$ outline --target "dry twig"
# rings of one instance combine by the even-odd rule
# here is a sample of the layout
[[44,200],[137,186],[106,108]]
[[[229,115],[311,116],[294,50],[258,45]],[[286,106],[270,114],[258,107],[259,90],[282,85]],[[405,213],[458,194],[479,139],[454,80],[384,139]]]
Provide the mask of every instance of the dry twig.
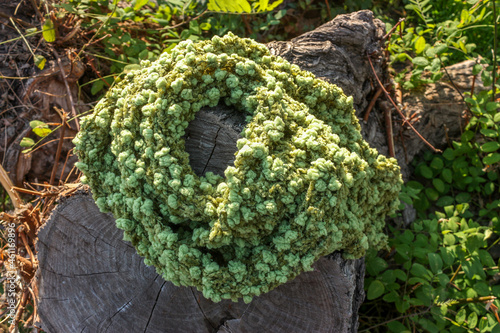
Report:
[[[369,55],[366,56],[368,60],[375,77],[379,85],[388,99],[393,105],[397,111],[403,119],[407,119],[390,96],[386,89],[385,89],[378,76],[373,66],[373,64]],[[413,126],[409,121],[408,124],[412,130],[416,133],[419,138],[435,152],[442,152],[441,150],[437,149],[424,138],[423,137]]]
[[375,103],[382,92],[382,89],[379,87],[375,93],[368,106],[365,112],[365,114],[363,120],[366,123],[368,120],[370,114],[375,104]]
[[[55,56],[60,69],[60,75],[65,85],[67,91],[67,95],[68,103],[71,107],[71,113],[75,120],[76,128],[78,132],[80,129],[79,123],[76,110],[75,108],[71,90],[67,81],[63,65],[57,52],[54,48],[52,50]],[[64,130],[64,125],[63,128]]]

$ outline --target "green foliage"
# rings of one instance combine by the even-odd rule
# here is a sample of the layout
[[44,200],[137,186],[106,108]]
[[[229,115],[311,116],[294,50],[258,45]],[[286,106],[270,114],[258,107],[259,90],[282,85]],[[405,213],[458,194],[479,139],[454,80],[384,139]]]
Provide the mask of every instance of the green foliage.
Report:
[[[277,0],[272,2],[263,0],[256,1],[238,0],[209,0],[205,7],[204,2],[189,0],[161,1],[156,2],[144,0],[129,0],[125,2],[128,6],[117,6],[115,2],[104,0],[93,1],[89,0],[70,0],[54,6],[61,8],[60,16],[71,14],[76,15],[83,19],[82,27],[87,30],[97,30],[96,38],[101,39],[99,44],[88,47],[87,53],[91,56],[98,55],[99,60],[109,62],[109,74],[119,75],[130,65],[137,65],[142,60],[155,61],[162,52],[170,52],[180,41],[187,40],[198,41],[217,35],[222,35],[230,31],[240,35],[252,35],[256,38],[258,33],[263,33],[280,23],[280,19],[286,15],[286,9],[273,12],[283,1]],[[55,39],[52,21],[46,19],[44,27],[44,36],[48,42]],[[109,85],[103,84],[102,80],[96,80],[92,82],[91,91],[92,95],[100,94]],[[230,14],[252,14],[252,20],[246,19],[241,15]]]
[[45,20],[45,21],[42,28],[43,28],[42,32],[43,34],[43,38],[48,42],[54,42],[56,39],[56,33],[55,31],[54,24],[50,18],[49,18]]
[[[391,54],[391,63],[404,62],[412,65],[410,80],[406,80],[406,71],[399,73],[397,79],[401,81],[404,89],[413,89],[423,84],[434,82],[440,79],[443,74],[441,70],[442,66],[454,62],[477,57],[476,49],[484,53],[482,57],[491,58],[491,54],[483,52],[486,50],[491,49],[493,28],[492,1],[450,1],[410,0],[406,7],[410,15],[397,31],[393,34],[388,48]],[[477,37],[480,32],[482,37]]]
[[275,8],[283,2],[283,0],[277,0],[270,4],[269,5],[269,0],[263,0],[255,1],[251,3],[245,0],[209,0],[207,6],[208,10],[219,12],[234,13],[250,13],[270,11],[274,10]]
[[43,138],[44,137],[48,135],[53,131],[51,130],[50,130],[47,124],[43,122],[38,120],[35,120],[30,122],[30,126],[32,129],[33,133],[34,133],[38,136]]
[[[499,263],[495,262],[488,251],[500,241],[500,104],[494,99],[492,90],[486,90],[472,95],[468,93],[465,98],[470,110],[460,141],[454,142],[441,154],[425,153],[415,165],[414,179],[406,183],[400,195],[401,201],[417,209],[419,218],[407,230],[390,227],[390,252],[377,254],[373,251],[367,255],[367,270],[366,285],[368,301],[361,312],[368,317],[380,319],[366,324],[366,328],[387,321],[382,331],[401,332],[406,331],[461,332],[478,330],[482,332],[500,332],[500,326],[496,312],[500,303],[496,298],[500,293],[500,287],[493,277],[499,274]],[[485,59],[474,68],[473,75],[480,75],[487,87],[492,84],[492,66],[488,66],[489,60]],[[412,2],[412,6],[417,6],[424,20],[430,2]],[[429,65],[425,57],[412,59],[417,66]]]
[[461,204],[454,206],[445,206],[442,212],[437,212],[435,218],[418,220],[408,230],[391,230],[394,236],[389,242],[390,249],[389,258],[379,257],[375,251],[370,251],[366,258],[367,266],[367,276],[365,280],[368,301],[363,307],[374,313],[360,312],[367,316],[375,313],[385,318],[387,311],[392,312],[391,316],[401,318],[391,322],[382,331],[400,332],[417,327],[417,331],[423,330],[431,332],[461,332],[480,327],[481,332],[495,332],[500,328],[493,311],[488,311],[487,304],[492,301],[495,306],[500,305],[496,297],[500,292],[500,285],[492,284],[494,275],[499,273],[498,265],[487,251],[488,246],[495,237],[492,232],[500,232],[498,214],[491,225],[483,226],[476,222],[468,204]]

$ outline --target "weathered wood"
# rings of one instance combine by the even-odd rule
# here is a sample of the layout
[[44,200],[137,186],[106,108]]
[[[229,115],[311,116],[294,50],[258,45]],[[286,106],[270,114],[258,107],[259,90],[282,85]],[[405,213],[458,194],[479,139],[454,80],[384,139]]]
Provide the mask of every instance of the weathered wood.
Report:
[[39,269],[37,273],[38,299],[38,326],[47,332],[264,332],[356,332],[357,307],[364,297],[362,280],[364,266],[362,260],[342,260],[340,253],[321,258],[314,266],[315,270],[306,273],[266,294],[256,298],[249,304],[226,301],[214,303],[206,299],[195,288],[177,287],[161,278],[152,267],[147,267],[130,244],[122,240],[123,232],[115,227],[114,218],[109,214],[101,213],[88,193],[82,193],[66,199],[60,203],[38,235],[38,249]]
[[203,108],[196,114],[196,118],[191,122],[185,131],[185,149],[190,155],[190,164],[194,172],[199,176],[203,175],[209,171],[222,176],[224,175],[224,171],[228,165],[232,165],[235,159],[235,152],[237,151],[236,142],[239,138],[245,124],[245,115],[231,107],[222,104],[213,108]]
[[[286,42],[272,42],[267,45],[272,54],[278,55],[306,70],[310,71],[318,77],[341,87],[346,95],[353,97],[354,105],[358,115],[365,109],[369,102],[367,98],[373,89],[374,77],[371,69],[366,59],[367,55],[378,57],[383,60],[385,25],[382,21],[374,18],[374,14],[368,10],[364,10],[353,13],[338,16],[331,21],[311,31]],[[384,66],[384,60],[374,63],[378,75],[383,79],[387,76]]]

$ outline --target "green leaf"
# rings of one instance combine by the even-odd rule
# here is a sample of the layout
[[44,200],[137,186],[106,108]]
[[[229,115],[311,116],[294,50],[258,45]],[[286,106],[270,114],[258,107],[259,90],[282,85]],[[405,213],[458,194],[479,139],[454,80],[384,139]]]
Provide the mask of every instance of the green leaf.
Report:
[[494,111],[498,109],[499,107],[500,109],[500,103],[496,102],[488,102],[486,105],[486,110],[489,111]]
[[383,296],[383,300],[390,303],[394,302],[399,298],[399,294],[397,292],[393,291],[387,293]]
[[367,261],[366,266],[367,264],[367,271],[368,271],[373,275],[377,275],[382,271],[386,269],[388,265],[386,261],[383,259],[379,257],[374,257]]
[[33,129],[39,127],[43,127],[48,128],[48,125],[45,123],[41,121],[37,120],[34,120],[30,122],[30,127]]
[[429,65],[429,61],[424,57],[414,57],[412,61],[413,64],[419,66],[424,67],[428,65]]
[[484,193],[487,195],[491,195],[493,193],[495,188],[495,184],[492,182],[488,182],[488,183],[484,185]]
[[112,37],[108,39],[107,42],[114,45],[120,45],[121,43],[119,39],[115,37]]
[[485,136],[492,138],[498,137],[499,133],[499,130],[487,129],[484,128],[480,130],[481,134],[483,134]]
[[395,303],[396,307],[396,309],[401,313],[405,313],[410,307],[410,305],[407,299],[403,300],[400,298],[398,298]]
[[41,70],[43,70],[45,66],[46,62],[46,58],[41,55],[36,54],[35,56],[34,54],[34,62],[37,67]]
[[432,188],[427,188],[426,187],[425,192],[427,196],[430,200],[435,201],[439,198],[439,193],[435,190]]
[[475,133],[469,130],[465,131],[462,135],[462,139],[464,142],[468,142],[472,139],[474,138],[475,134]]
[[98,80],[93,83],[91,90],[92,95],[96,95],[98,92],[102,90],[104,86],[104,82],[102,80]]
[[485,152],[490,153],[488,152],[493,152],[499,149],[500,147],[500,143],[496,141],[491,141],[493,142],[488,142],[482,145],[481,148],[482,151]]
[[239,13],[243,12],[247,13],[251,13],[252,11],[251,7],[249,2],[245,0],[209,0],[207,6],[208,10],[212,11],[223,12],[228,12]]
[[402,243],[404,244],[397,244],[395,247],[396,250],[399,255],[405,260],[410,260],[411,249],[410,248],[408,244],[406,244]]
[[415,277],[418,277],[427,279],[429,276],[427,269],[422,265],[418,263],[414,263],[410,271]]
[[447,148],[443,153],[443,157],[448,160],[450,161],[454,159],[455,157],[454,150],[450,148]]
[[461,14],[461,20],[460,18],[462,24],[468,23],[469,15],[469,11],[466,9],[462,9]]
[[450,169],[446,168],[442,170],[441,175],[441,176],[445,182],[450,183],[452,182],[452,171]]
[[125,66],[123,71],[125,72],[123,73],[128,73],[135,70],[140,70],[141,68],[142,67],[138,64],[130,64]]
[[43,138],[44,137],[45,137],[51,133],[53,131],[47,128],[36,128],[32,130],[36,135]]
[[464,203],[469,202],[470,198],[471,200],[471,195],[469,193],[463,192],[456,195],[456,199],[457,203]]
[[440,198],[439,198],[436,204],[438,207],[442,207],[452,205],[454,202],[454,198],[450,196],[444,196]]
[[478,282],[474,283],[474,288],[477,292],[479,296],[487,296],[491,294],[492,290],[488,283],[484,282]]
[[451,205],[447,206],[446,206],[443,208],[447,217],[451,217],[455,215],[454,212],[455,214],[455,207]]
[[426,42],[424,37],[422,36],[421,36],[417,38],[415,45],[416,53],[419,54],[423,52],[425,48]]
[[410,333],[411,331],[399,321],[394,321],[387,323],[387,326],[391,332],[398,333]]
[[142,7],[148,3],[148,0],[136,0],[136,2],[133,8],[135,12],[136,11],[137,11],[142,8]]
[[409,230],[405,230],[399,237],[400,240],[404,242],[403,243],[409,244],[414,240],[414,236],[413,232]]
[[440,248],[441,256],[445,264],[449,266],[453,264],[455,258],[453,253],[452,250],[446,247],[442,247]]
[[56,33],[55,29],[54,24],[50,18],[48,19],[46,19],[44,23],[42,28],[43,30],[42,35],[43,33],[43,38],[48,42],[54,42],[56,39]]
[[379,280],[384,283],[388,290],[393,289],[399,289],[399,285],[391,288],[392,285],[395,284],[396,277],[393,275],[393,271],[392,270],[388,270],[378,277]]
[[414,256],[420,259],[422,259],[427,258],[427,254],[431,252],[428,248],[422,247],[415,247],[413,251]]
[[500,122],[500,112],[499,112],[495,114],[493,118],[494,122],[496,123]]
[[440,284],[442,287],[446,287],[449,282],[450,282],[450,278],[445,274],[441,273],[442,274],[438,274],[438,280]]
[[479,326],[479,330],[480,332],[484,332],[487,327],[488,327],[488,321],[487,317],[483,317],[480,319]]
[[440,255],[436,253],[429,253],[427,254],[428,258],[430,267],[432,272],[434,273],[438,273],[442,268],[443,262]]
[[53,131],[48,128],[48,125],[43,122],[38,120],[35,120],[30,122],[30,126],[35,134],[41,137],[44,137],[48,135]]
[[445,185],[443,181],[441,179],[437,178],[436,178],[432,180],[433,185],[438,192],[443,193],[444,193],[445,189]]
[[495,266],[495,262],[488,251],[484,250],[480,249],[482,250],[479,250],[479,256],[482,264],[486,267],[491,267]]
[[455,321],[460,325],[464,323],[466,319],[466,312],[465,308],[463,308],[459,310],[455,317]]
[[409,205],[412,205],[413,203],[412,199],[411,198],[407,193],[401,192],[399,194],[399,200]]
[[401,269],[397,269],[393,271],[394,276],[398,279],[402,281],[406,281],[407,277],[406,273],[402,270]]
[[444,244],[447,245],[454,245],[456,241],[455,236],[453,234],[449,233],[445,235],[444,236]]
[[378,280],[373,280],[375,281],[372,281],[368,289],[367,294],[367,298],[368,300],[372,300],[377,298],[381,296],[384,292],[385,291],[385,287],[383,283],[382,282]]
[[431,169],[427,166],[426,165],[422,165],[420,168],[420,172],[422,176],[428,179],[434,178],[433,177],[433,173]]
[[440,55],[448,50],[448,46],[445,44],[438,44],[434,46],[435,48],[435,50],[436,54]]
[[483,163],[490,165],[500,162],[500,154],[498,153],[491,153],[484,157],[483,159]]
[[279,0],[274,2],[270,5],[269,4],[269,0],[259,0],[259,2],[255,4],[255,9],[256,7],[257,12],[270,11],[271,11],[284,1],[283,0]]
[[425,55],[430,58],[434,58],[436,55],[436,49],[434,47],[430,47],[425,51]]
[[21,148],[22,147],[26,147],[27,148],[32,147],[35,143],[33,139],[27,137],[23,137],[20,143]]
[[437,333],[441,332],[434,322],[425,318],[422,317],[418,319],[418,323],[423,327],[425,332],[433,333]]
[[200,29],[206,31],[211,29],[211,24],[207,22],[203,22],[205,23],[202,23],[199,25]]
[[138,58],[142,60],[148,59],[148,54],[149,54],[147,49],[142,50],[138,55]]
[[412,277],[408,279],[408,284],[413,285],[420,283],[423,284],[427,284],[428,282],[427,280],[417,277]]
[[436,170],[441,170],[443,168],[444,164],[442,159],[438,157],[434,157],[430,165],[430,167]]
[[474,329],[477,325],[478,321],[478,317],[476,313],[475,312],[471,312],[468,317],[467,322],[468,322],[468,326],[470,329]]
[[473,67],[472,74],[475,75],[479,74],[483,69],[482,65],[480,64],[475,64]]
[[275,19],[279,20],[284,17],[287,13],[287,10],[286,9],[282,9],[280,10],[274,15]]

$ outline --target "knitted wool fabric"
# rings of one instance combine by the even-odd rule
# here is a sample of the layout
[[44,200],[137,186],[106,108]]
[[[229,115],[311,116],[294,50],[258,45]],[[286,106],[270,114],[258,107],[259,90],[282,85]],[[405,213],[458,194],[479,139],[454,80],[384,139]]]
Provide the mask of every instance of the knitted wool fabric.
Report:
[[[362,139],[350,97],[345,96],[340,88],[325,82],[278,57],[272,56],[264,45],[229,34],[198,43],[182,42],[168,54],[162,54],[156,62],[143,61],[141,69],[127,74],[96,106],[93,114],[82,120],[81,130],[74,141],[80,161],[78,167],[82,170],[100,209],[113,212],[118,226],[148,264],[155,266],[159,274],[176,285],[193,286],[215,302],[225,299],[251,301],[252,297],[266,292],[308,270],[319,257],[343,249],[346,258],[360,258],[369,247],[379,248],[385,244],[386,237],[382,232],[385,217],[397,208],[401,177],[396,161],[380,155]],[[248,115],[248,122],[238,142],[234,165],[228,166],[223,177],[210,173],[198,178],[191,168],[182,137],[188,124],[202,107],[215,106],[222,101]]]

